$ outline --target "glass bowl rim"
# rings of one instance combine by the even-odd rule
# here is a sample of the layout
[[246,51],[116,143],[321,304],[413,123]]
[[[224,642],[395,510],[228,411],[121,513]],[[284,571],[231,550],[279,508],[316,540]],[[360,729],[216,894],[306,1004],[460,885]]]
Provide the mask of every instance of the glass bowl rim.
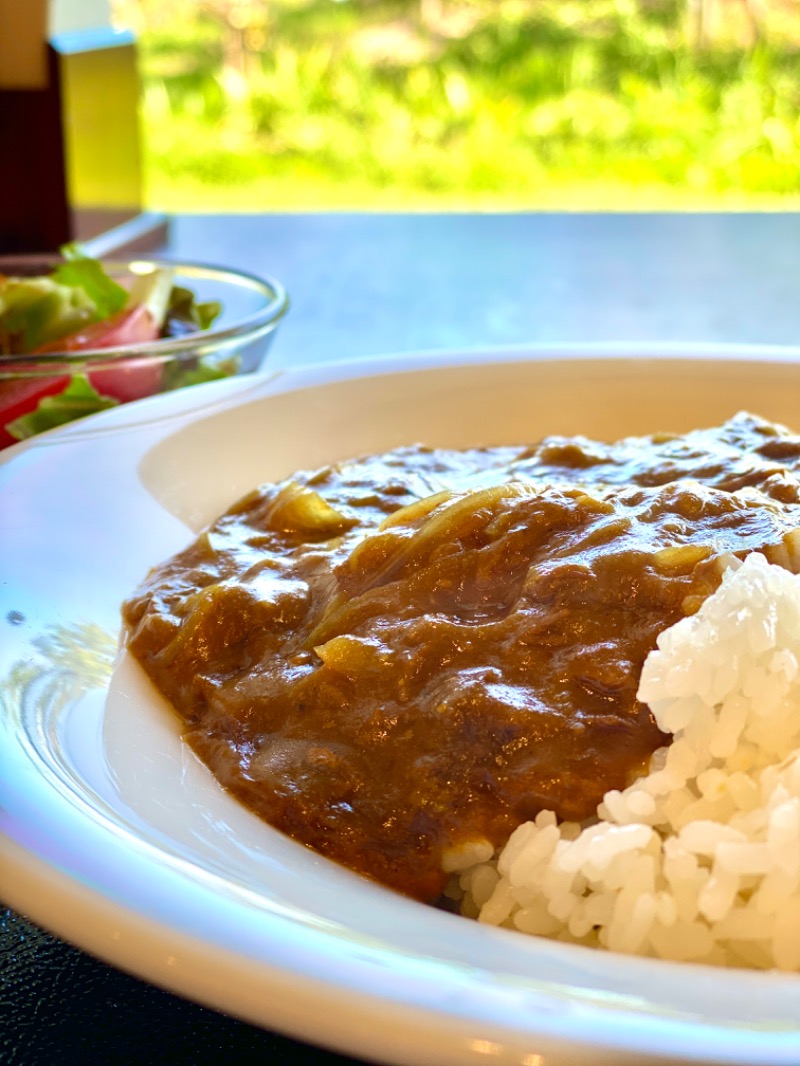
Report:
[[[133,263],[152,270],[171,269],[184,275],[223,282],[251,289],[267,299],[264,306],[223,328],[210,328],[174,338],[163,338],[138,344],[64,352],[0,354],[0,371],[12,372],[16,365],[22,374],[34,371],[39,364],[54,369],[62,362],[66,367],[78,363],[97,361],[109,362],[124,356],[139,358],[155,357],[163,360],[197,352],[198,345],[227,346],[238,340],[254,340],[276,326],[289,309],[289,296],[283,284],[270,276],[260,276],[247,271],[196,261],[173,260],[133,255],[123,258],[101,257],[99,261],[110,274],[125,272],[135,274],[145,272],[130,270]],[[58,253],[0,254],[0,274],[5,273],[14,263],[19,270],[39,264],[52,268],[65,260]]]

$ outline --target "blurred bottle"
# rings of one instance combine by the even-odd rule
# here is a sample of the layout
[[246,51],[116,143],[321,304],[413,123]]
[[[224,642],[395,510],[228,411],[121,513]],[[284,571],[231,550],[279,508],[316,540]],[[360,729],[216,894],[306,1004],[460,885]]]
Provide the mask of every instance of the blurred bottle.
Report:
[[163,240],[163,220],[142,214],[143,186],[139,106],[139,84],[135,40],[132,32],[112,28],[109,0],[0,0],[0,252],[50,252],[71,239],[87,240],[121,225],[129,245],[147,243],[147,233]]

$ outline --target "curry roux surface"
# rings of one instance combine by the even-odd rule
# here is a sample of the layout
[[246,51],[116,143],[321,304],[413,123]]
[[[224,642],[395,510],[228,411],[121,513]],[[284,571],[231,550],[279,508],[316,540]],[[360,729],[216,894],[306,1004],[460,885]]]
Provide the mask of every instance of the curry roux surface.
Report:
[[500,845],[516,825],[548,807],[567,820],[590,817],[606,789],[624,787],[665,739],[636,695],[640,667],[660,631],[691,611],[720,581],[722,556],[759,549],[783,565],[792,565],[793,530],[800,525],[800,438],[745,414],[714,430],[605,444],[553,437],[534,447],[444,451],[412,446],[263,486],[235,505],[182,553],[155,570],[123,608],[131,650],[183,720],[186,738],[224,786],[275,827],[357,871],[419,899],[434,899],[444,887],[443,854],[480,837]]

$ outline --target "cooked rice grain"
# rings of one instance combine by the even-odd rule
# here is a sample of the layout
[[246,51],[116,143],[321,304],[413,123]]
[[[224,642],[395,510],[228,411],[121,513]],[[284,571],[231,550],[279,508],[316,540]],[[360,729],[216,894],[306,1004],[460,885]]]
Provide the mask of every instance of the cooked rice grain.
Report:
[[519,827],[496,858],[468,868],[450,886],[464,913],[483,921],[561,940],[667,959],[800,971],[800,578],[752,553],[742,564],[734,561],[720,588],[697,612],[663,633],[643,668],[638,697],[650,706],[661,729],[674,735],[672,745],[654,754],[649,773],[623,791],[608,792],[598,810],[598,823],[585,827],[558,823],[550,811]]

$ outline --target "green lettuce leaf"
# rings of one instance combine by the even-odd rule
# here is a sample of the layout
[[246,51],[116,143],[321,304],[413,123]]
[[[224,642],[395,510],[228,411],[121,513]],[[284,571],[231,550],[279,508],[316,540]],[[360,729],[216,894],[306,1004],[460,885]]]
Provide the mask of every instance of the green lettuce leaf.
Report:
[[172,289],[166,317],[166,333],[170,336],[181,336],[187,333],[208,329],[222,311],[222,305],[216,301],[197,302],[193,292],[183,286],[175,285]]
[[95,306],[96,321],[101,321],[111,316],[124,307],[128,298],[127,290],[107,275],[100,262],[86,255],[78,243],[63,245],[60,251],[66,262],[59,264],[53,273],[53,278],[60,284],[83,289]]
[[23,440],[49,429],[62,425],[90,414],[116,406],[118,401],[110,397],[100,395],[93,387],[85,375],[75,374],[63,392],[57,395],[45,397],[40,401],[35,410],[12,421],[5,428],[16,440]]
[[239,359],[235,355],[212,365],[205,360],[199,359],[194,365],[187,368],[174,364],[165,367],[162,391],[166,391],[222,379],[235,375],[239,370]]
[[96,306],[82,289],[60,284],[48,276],[30,278],[0,277],[0,353],[7,354],[33,351],[38,347],[76,330],[95,320]]

